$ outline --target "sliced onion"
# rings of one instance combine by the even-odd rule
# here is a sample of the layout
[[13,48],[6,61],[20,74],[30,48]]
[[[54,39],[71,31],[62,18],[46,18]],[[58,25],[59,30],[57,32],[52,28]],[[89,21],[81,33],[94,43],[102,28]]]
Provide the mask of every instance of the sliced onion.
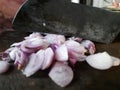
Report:
[[43,37],[40,33],[36,32],[34,32],[28,36],[24,37],[24,39],[30,39],[38,37],[39,38],[43,38]]
[[44,70],[48,68],[48,66],[49,68],[52,63],[54,58],[54,53],[52,49],[51,48],[47,48],[44,53],[44,59],[41,69]]
[[64,44],[60,46],[56,49],[55,54],[55,56],[56,60],[61,61],[67,61],[68,59],[68,52],[67,48],[65,44]]
[[84,40],[80,43],[88,50],[88,53],[93,54],[94,54],[96,50],[95,45],[92,41],[88,40]]
[[33,53],[30,57],[30,59],[27,65],[23,71],[23,74],[27,77],[29,77],[35,73],[39,70],[41,69],[44,59],[44,50],[41,50],[36,53],[38,54]]
[[71,83],[71,82],[73,78],[73,72],[71,68],[67,65],[59,62],[56,62],[55,64],[49,73],[49,77],[58,85],[62,87],[64,87]]
[[63,35],[50,34],[48,34],[45,36],[45,40],[46,39],[48,43],[52,44],[56,44],[60,45],[64,43],[65,41],[65,36]]
[[[70,59],[70,61],[74,65],[76,61],[79,60],[79,62],[81,57],[83,57],[85,55],[86,49],[81,44],[73,40],[69,40],[65,42],[66,47],[67,45],[68,53],[69,53],[69,59]],[[73,61],[73,60],[75,60]],[[74,62],[74,63],[73,63]]]
[[91,66],[96,69],[103,70],[105,70],[111,68],[113,65],[113,61],[111,57],[107,52],[102,52],[104,53],[99,53],[92,55],[91,55],[86,58],[87,63]]
[[4,61],[0,61],[0,74],[2,74],[6,72],[8,71],[6,70],[8,70],[10,65],[9,64],[8,62]]

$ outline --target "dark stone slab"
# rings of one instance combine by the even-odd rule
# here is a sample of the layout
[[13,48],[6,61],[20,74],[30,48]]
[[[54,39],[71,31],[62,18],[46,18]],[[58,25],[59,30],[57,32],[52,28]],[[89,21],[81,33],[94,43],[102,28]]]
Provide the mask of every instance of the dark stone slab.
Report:
[[120,31],[120,13],[116,12],[109,11],[102,9],[84,5],[78,4],[70,3],[70,0],[28,0],[23,6],[17,15],[17,16],[13,24],[13,28],[16,30],[21,31],[30,31],[34,32],[37,31],[45,33],[52,33],[63,34],[67,36],[77,36],[81,37],[85,39],[88,39],[99,42],[108,43],[112,42],[116,37]]
[[[120,90],[120,66],[116,67],[112,67],[111,69],[103,71],[98,70],[94,69],[91,67],[85,62],[81,63],[77,63],[74,69],[74,78],[71,84],[66,87],[67,88],[62,88],[56,85],[48,76],[48,70],[44,71],[40,71],[38,72],[33,76],[29,78],[27,78],[23,75],[21,71],[18,71],[15,67],[11,67],[9,71],[9,72],[5,73],[7,74],[0,75],[0,90]],[[1,34],[0,35],[0,51],[3,51],[7,49],[12,43],[21,41],[22,39],[23,41],[24,36],[28,35],[30,33],[14,32],[5,32]],[[110,44],[104,44],[96,43],[97,51],[97,52],[101,52],[106,51],[112,55],[120,58],[120,39],[118,40],[114,40],[116,41]],[[120,36],[118,37],[119,39],[120,37]]]

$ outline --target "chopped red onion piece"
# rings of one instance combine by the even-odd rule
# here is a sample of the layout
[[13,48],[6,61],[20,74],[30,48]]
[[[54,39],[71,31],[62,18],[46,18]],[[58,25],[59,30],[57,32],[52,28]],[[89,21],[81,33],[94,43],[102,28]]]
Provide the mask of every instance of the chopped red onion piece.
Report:
[[65,36],[63,35],[50,34],[48,34],[45,36],[45,40],[46,39],[48,43],[52,44],[56,44],[60,45],[64,43],[65,41]]
[[21,50],[26,53],[33,53],[37,50],[36,49],[32,49],[25,46],[26,44],[26,42],[23,42],[20,47]]
[[[28,59],[28,58],[27,54],[23,52],[20,50],[19,51],[15,53],[15,60],[14,64],[18,66],[18,69],[20,69],[27,63]],[[20,68],[19,66],[20,64]]]
[[8,62],[12,60],[11,59],[9,55],[9,54],[4,52],[4,54],[3,52],[1,56],[2,60],[3,60]]
[[55,59],[59,61],[67,61],[68,59],[68,52],[67,48],[65,44],[64,44],[60,46],[56,49],[55,54]]
[[60,46],[56,44],[50,44],[49,46],[49,48],[50,46],[55,53],[56,49]]
[[26,40],[25,41],[25,47],[30,48],[46,48],[50,45],[44,40],[46,39],[42,39],[37,37],[38,38],[33,38]]
[[[65,42],[65,44],[67,46],[68,52],[69,53],[69,57],[72,64],[75,64],[76,60],[80,59],[82,57],[85,55],[86,49],[81,44],[73,40],[69,40]],[[73,61],[74,60],[74,61]],[[73,62],[74,62],[74,63]]]
[[38,37],[39,38],[43,38],[43,37],[40,33],[36,32],[33,32],[33,33],[26,37],[23,38],[26,39],[30,39]]
[[84,39],[77,37],[73,37],[69,38],[69,40],[73,40],[79,42],[80,42]]
[[44,50],[39,50],[41,51],[37,52],[37,54],[33,53],[34,54],[31,54],[29,61],[25,68],[24,67],[23,74],[27,77],[29,77],[35,73],[39,70],[41,69],[44,59]]
[[16,58],[16,53],[18,53],[19,49],[20,48],[14,47],[14,49],[10,51],[12,52],[9,53],[10,58],[13,60],[17,59]]
[[94,54],[96,50],[95,45],[92,41],[88,40],[83,40],[81,43],[88,51],[90,54]]
[[51,48],[47,48],[44,53],[44,61],[41,69],[44,70],[48,68],[48,66],[49,68],[52,63],[54,58],[54,53],[52,49]]
[[16,43],[14,43],[10,46],[13,47],[18,47],[24,42],[20,42]]
[[58,85],[62,87],[64,87],[71,83],[71,82],[73,78],[73,72],[71,68],[67,65],[59,62],[56,62],[55,65],[54,65],[49,73],[49,77]]
[[0,61],[0,74],[2,74],[6,72],[9,68],[9,66],[10,66],[8,62],[4,61]]

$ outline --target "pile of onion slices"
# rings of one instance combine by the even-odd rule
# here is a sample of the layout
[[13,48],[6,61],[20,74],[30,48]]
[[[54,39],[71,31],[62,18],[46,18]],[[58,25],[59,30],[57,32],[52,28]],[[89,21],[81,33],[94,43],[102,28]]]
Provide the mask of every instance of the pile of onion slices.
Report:
[[105,70],[110,68],[113,66],[118,66],[120,63],[120,59],[115,57],[111,56],[106,52],[95,53],[96,49],[94,44],[92,41],[88,40],[83,40],[82,38],[74,37],[67,38],[63,35],[49,34],[45,34],[43,35],[37,32],[33,32],[33,33],[26,37],[24,37],[24,40],[20,42],[14,43],[6,50],[2,53],[2,59],[0,62],[0,72],[1,74],[6,72],[9,68],[10,65],[9,62],[13,62],[13,64],[19,69],[17,70],[21,70],[23,74],[27,77],[29,77],[36,73],[36,72],[40,70],[44,70],[50,68],[48,75],[56,84],[62,87],[64,87],[71,83],[72,79],[73,79],[74,75],[73,71],[71,67],[74,67],[76,63],[77,62],[81,62],[85,61],[92,67],[96,69],[103,70]]

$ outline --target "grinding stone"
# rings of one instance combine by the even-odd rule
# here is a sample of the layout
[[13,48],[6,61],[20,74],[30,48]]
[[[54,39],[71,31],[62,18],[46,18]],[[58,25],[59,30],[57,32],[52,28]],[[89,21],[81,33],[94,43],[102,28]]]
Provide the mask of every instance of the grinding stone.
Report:
[[120,14],[119,12],[115,12],[102,9],[90,6],[88,6],[80,4],[71,3],[70,0],[28,0],[22,7],[18,13],[13,23],[13,28],[16,30],[27,32],[34,32],[36,31],[44,33],[51,33],[62,34],[68,36],[78,36],[83,38],[84,39],[88,39],[93,41],[105,43],[109,43],[113,41],[119,33],[120,31]]

